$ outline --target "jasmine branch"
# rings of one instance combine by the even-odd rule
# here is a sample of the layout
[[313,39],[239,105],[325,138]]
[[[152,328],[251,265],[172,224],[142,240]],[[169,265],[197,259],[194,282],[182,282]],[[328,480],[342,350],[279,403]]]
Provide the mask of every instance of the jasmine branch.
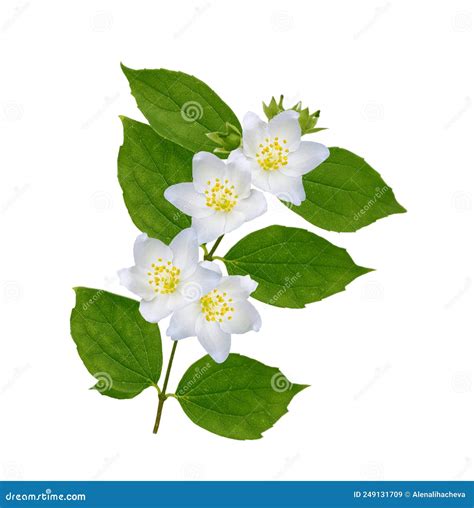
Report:
[[162,390],[158,390],[158,398],[159,402],[154,426],[153,432],[155,435],[158,431],[162,413],[164,403],[169,396],[166,392],[169,380],[171,368],[172,366],[178,341],[174,340],[169,360]]
[[213,255],[218,247],[224,236],[225,235],[221,235],[216,241],[209,252],[208,253],[204,255],[204,260],[211,261],[213,260]]

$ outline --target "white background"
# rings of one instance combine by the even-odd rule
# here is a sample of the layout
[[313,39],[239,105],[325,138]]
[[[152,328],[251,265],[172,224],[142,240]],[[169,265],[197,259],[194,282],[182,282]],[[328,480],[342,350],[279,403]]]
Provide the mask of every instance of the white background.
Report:
[[[42,479],[474,479],[473,331],[472,327],[473,279],[473,49],[472,2],[463,1],[293,1],[120,1],[2,0],[0,7],[0,222],[1,226],[0,301],[1,323],[0,386],[0,475],[5,478]],[[192,425],[173,399],[166,403],[159,436],[151,435],[157,400],[153,388],[131,401],[117,401],[88,390],[94,381],[80,361],[69,333],[69,315],[74,303],[73,286],[84,285],[127,294],[117,283],[116,270],[132,263],[132,244],[138,232],[127,214],[116,177],[116,155],[123,138],[119,114],[142,120],[119,66],[120,61],[133,68],[170,68],[194,74],[206,82],[241,116],[248,110],[260,111],[260,101],[278,93],[322,110],[321,124],[331,129],[314,137],[330,146],[343,146],[365,157],[385,178],[409,213],[386,218],[355,233],[340,234],[311,229],[348,250],[358,264],[378,269],[349,285],[347,291],[301,310],[273,308],[256,302],[264,321],[262,331],[234,338],[233,350],[281,368],[291,380],[312,385],[293,400],[289,412],[261,440],[241,442],[221,438]],[[311,227],[274,200],[269,213],[225,238],[222,253],[245,233],[275,223]],[[186,367],[203,354],[195,338],[180,343],[171,380],[173,388]],[[169,355],[170,341],[165,338],[165,358]]]

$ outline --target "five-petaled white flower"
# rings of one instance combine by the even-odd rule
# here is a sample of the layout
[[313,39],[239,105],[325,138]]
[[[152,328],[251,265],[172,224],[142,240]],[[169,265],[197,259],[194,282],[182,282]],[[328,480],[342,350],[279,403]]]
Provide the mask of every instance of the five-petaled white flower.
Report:
[[165,198],[184,213],[192,217],[192,226],[196,231],[199,243],[206,243],[215,239],[224,234],[234,230],[245,222],[255,218],[264,213],[267,207],[265,197],[261,192],[251,189],[251,177],[249,163],[238,151],[233,151],[225,162],[215,155],[207,152],[200,152],[194,155],[192,164],[193,182],[175,184],[167,188],[164,194]]
[[143,317],[149,322],[156,323],[177,309],[196,301],[215,287],[221,278],[219,274],[202,266],[198,261],[199,247],[195,231],[190,228],[180,232],[168,246],[159,240],[150,238],[145,233],[138,236],[134,245],[134,252],[135,266],[118,271],[121,284],[134,293],[141,297],[140,310]]
[[[249,295],[257,288],[257,283],[248,276],[224,276],[213,290],[202,296],[199,300],[184,307],[174,312],[171,318],[167,334],[175,340],[196,336],[201,344],[211,357],[218,363],[224,362],[229,355],[231,343],[231,334],[242,334],[251,330],[258,331],[261,326],[261,319],[259,313],[252,304],[248,302]],[[220,275],[219,267],[213,263],[205,262],[205,266],[216,271]]]
[[252,182],[256,187],[274,194],[281,199],[299,206],[306,197],[301,177],[312,170],[324,161],[330,155],[327,147],[319,143],[308,141],[301,141],[301,129],[299,123],[299,112],[288,110],[280,113],[270,120],[268,124],[261,120],[255,113],[249,112],[244,116],[243,125],[243,148],[239,149],[251,163]]

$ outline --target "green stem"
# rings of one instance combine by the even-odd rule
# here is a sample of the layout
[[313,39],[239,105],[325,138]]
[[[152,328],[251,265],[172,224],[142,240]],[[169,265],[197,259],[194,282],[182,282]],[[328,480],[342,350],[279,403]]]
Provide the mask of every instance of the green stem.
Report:
[[224,236],[225,235],[221,235],[216,241],[209,252],[209,253],[204,256],[204,259],[210,261],[214,260],[213,259],[213,255],[214,253],[218,247]]
[[178,341],[173,341],[173,344],[167,369],[165,377],[162,391],[158,393],[158,397],[159,401],[153,432],[155,434],[157,433],[160,424],[163,407],[165,400],[168,398],[169,394],[166,394],[166,391],[169,380],[172,365],[174,358],[177,345]]

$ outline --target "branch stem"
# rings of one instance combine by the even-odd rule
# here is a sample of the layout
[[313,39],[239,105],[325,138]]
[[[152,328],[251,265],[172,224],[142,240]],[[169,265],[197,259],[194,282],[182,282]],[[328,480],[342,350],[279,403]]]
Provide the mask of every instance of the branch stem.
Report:
[[173,344],[169,360],[165,377],[162,391],[158,393],[158,398],[159,402],[153,431],[154,434],[157,434],[160,423],[164,403],[169,396],[170,395],[165,393],[168,385],[172,364],[173,362],[178,341],[173,341]]
[[225,235],[221,235],[216,241],[209,252],[204,256],[204,259],[210,261],[214,260],[213,259],[213,255],[218,247],[224,236]]

